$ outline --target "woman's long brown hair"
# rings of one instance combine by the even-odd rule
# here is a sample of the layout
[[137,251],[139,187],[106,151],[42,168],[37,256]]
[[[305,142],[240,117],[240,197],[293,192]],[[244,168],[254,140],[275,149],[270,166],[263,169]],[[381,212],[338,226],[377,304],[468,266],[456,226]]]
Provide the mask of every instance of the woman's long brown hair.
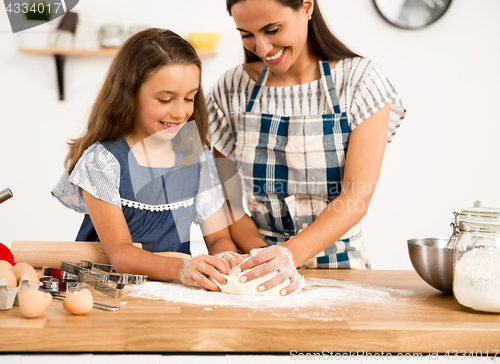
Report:
[[[194,48],[184,39],[172,31],[155,28],[151,28],[140,32],[129,38],[123,45],[115,57],[109,69],[103,85],[92,108],[87,127],[82,137],[72,140],[68,144],[70,149],[64,163],[70,174],[85,150],[94,143],[115,139],[131,132],[134,128],[136,95],[141,85],[158,69],[164,66],[177,65],[196,65],[199,69],[201,82],[201,62]],[[195,120],[201,142],[203,147],[208,146],[208,125],[206,105],[201,83],[194,101],[194,111],[191,119]]]
[[[327,60],[335,60],[353,57],[359,57],[359,55],[352,51],[338,39],[335,37],[328,27],[321,12],[317,1],[315,1],[311,20],[308,23],[308,41],[311,47],[312,52],[318,59]],[[284,6],[289,7],[296,11],[302,8],[303,4],[303,0],[274,0],[278,3]],[[244,47],[245,57],[245,63],[249,63],[262,60],[257,55],[245,48]],[[230,15],[232,6],[239,2],[247,0],[226,0],[226,6],[227,10]]]

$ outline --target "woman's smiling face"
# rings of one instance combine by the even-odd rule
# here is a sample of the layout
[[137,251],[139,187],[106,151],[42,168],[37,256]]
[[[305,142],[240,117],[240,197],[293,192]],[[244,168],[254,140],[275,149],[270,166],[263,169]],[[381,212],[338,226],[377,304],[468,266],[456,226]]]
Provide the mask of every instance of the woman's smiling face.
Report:
[[285,72],[291,67],[300,56],[307,52],[308,18],[312,14],[313,4],[311,0],[305,0],[302,7],[297,10],[282,5],[274,0],[244,0],[232,5],[231,12],[237,28],[240,32],[244,47],[254,53],[267,65],[272,72],[280,73]]

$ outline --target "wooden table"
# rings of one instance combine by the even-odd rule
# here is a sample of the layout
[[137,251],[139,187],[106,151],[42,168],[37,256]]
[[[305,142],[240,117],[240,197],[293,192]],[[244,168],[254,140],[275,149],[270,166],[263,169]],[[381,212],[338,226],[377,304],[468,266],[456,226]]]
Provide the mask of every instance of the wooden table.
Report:
[[35,319],[23,319],[18,307],[5,311],[0,311],[0,353],[24,352],[143,353],[189,352],[193,354],[202,353],[289,353],[293,350],[297,352],[355,352],[359,350],[366,352],[421,353],[438,352],[443,355],[448,351],[479,351],[492,354],[500,349],[500,315],[485,315],[466,312],[459,308],[452,296],[445,295],[427,285],[412,271],[393,271],[317,270],[299,270],[304,276],[362,283],[374,286],[409,290],[413,292],[398,309],[388,308],[381,304],[347,306],[339,319],[338,310],[323,310],[324,317],[336,315],[335,319],[323,321],[297,317],[293,308],[287,314],[277,316],[265,311],[238,307],[214,307],[210,310],[200,305],[190,305],[125,296],[116,299],[108,298],[99,292],[99,301],[116,304],[126,301],[116,313],[94,309],[86,316],[72,316],[62,309],[60,301],[54,301],[42,317]]

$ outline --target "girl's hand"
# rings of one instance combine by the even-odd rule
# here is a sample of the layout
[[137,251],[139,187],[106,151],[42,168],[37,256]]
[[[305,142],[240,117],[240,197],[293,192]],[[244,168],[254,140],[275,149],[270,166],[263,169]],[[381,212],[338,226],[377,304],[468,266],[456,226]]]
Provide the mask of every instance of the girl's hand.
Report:
[[261,249],[253,249],[250,253],[251,258],[240,265],[242,273],[243,271],[257,267],[251,271],[242,275],[240,279],[243,283],[268,274],[277,271],[279,272],[275,277],[265,282],[258,287],[259,291],[267,290],[278,285],[289,278],[291,282],[290,285],[281,290],[280,295],[287,295],[293,292],[299,287],[300,279],[300,275],[295,266],[293,257],[291,253],[285,246],[274,245],[267,248]]
[[244,261],[248,257],[247,253],[246,255],[242,255],[232,251],[224,251],[226,252],[222,252],[215,255],[213,256],[229,264],[229,269],[236,267],[236,266]]
[[188,286],[193,286],[214,291],[220,291],[217,285],[211,281],[208,277],[211,277],[222,285],[226,283],[226,279],[222,274],[228,274],[228,272],[230,265],[228,261],[219,259],[213,256],[203,254],[190,259],[184,259],[179,270],[179,280],[184,284]]

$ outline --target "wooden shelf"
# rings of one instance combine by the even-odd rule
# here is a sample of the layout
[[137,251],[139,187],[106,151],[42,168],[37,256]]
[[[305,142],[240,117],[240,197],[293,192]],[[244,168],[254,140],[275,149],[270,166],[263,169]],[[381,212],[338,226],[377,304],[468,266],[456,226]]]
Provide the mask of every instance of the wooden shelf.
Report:
[[[76,56],[104,56],[115,55],[118,51],[119,48],[110,48],[88,49],[74,49],[52,48],[19,48],[19,51],[23,53],[35,54],[44,55],[53,55]],[[208,57],[212,57],[217,55],[217,51],[205,50],[197,50],[199,57],[203,58]]]
[[45,48],[39,48],[41,49],[33,48],[19,48],[19,52],[26,53],[44,55],[52,55],[77,56],[87,56],[114,55],[118,52],[118,48],[111,48],[89,49],[79,49]]
[[[118,52],[119,48],[110,48],[88,49],[75,49],[53,48],[18,48],[19,52],[38,55],[49,55],[55,57],[60,100],[64,100],[64,61],[66,56],[113,56]],[[217,55],[217,51],[203,50],[196,50],[200,58],[213,57]]]

